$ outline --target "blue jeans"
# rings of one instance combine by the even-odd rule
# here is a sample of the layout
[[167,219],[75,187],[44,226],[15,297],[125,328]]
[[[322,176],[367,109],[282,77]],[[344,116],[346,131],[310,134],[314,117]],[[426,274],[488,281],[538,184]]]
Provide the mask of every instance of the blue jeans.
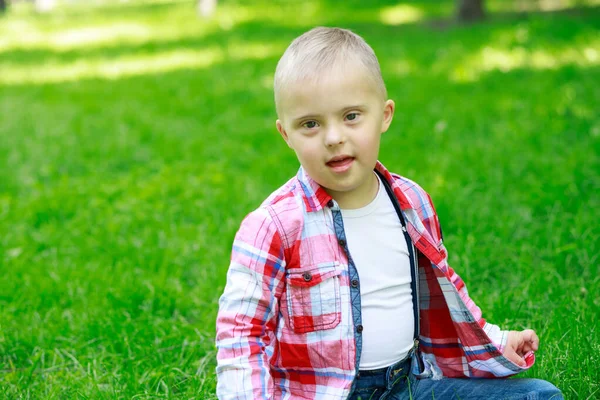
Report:
[[410,358],[385,369],[373,371],[361,371],[356,381],[355,391],[349,396],[349,400],[441,400],[450,399],[463,400],[474,399],[497,400],[503,399],[514,400],[520,399],[527,400],[543,400],[547,399],[560,400],[564,399],[559,389],[547,381],[536,379],[457,379],[445,378],[440,380],[424,379],[416,379],[410,371]]

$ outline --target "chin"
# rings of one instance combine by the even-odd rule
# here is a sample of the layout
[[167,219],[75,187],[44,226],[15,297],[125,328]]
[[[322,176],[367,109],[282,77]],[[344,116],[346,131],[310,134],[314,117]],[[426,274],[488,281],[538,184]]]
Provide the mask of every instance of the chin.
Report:
[[329,188],[331,190],[338,193],[345,193],[353,191],[356,188],[353,186],[334,186]]

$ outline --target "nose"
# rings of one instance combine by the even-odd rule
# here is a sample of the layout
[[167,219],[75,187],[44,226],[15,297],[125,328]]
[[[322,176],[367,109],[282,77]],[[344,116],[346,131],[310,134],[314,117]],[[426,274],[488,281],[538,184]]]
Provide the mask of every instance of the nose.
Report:
[[335,146],[344,143],[345,139],[345,136],[342,129],[339,127],[334,125],[330,125],[326,131],[325,138],[325,144],[329,147]]

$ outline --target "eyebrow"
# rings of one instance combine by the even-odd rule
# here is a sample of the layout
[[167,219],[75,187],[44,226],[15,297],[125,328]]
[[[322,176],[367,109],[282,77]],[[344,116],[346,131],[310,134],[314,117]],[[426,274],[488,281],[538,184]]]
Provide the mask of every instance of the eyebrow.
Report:
[[[342,113],[350,110],[355,109],[363,110],[367,108],[368,107],[364,104],[361,104],[357,105],[351,105],[342,108],[338,111]],[[310,119],[314,119],[319,117],[322,115],[316,114],[307,114],[293,119],[293,123],[297,123],[303,120]]]

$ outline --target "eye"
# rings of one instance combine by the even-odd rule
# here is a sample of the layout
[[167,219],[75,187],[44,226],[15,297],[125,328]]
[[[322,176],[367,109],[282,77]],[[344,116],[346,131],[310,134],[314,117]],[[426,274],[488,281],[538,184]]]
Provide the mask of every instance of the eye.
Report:
[[308,129],[312,129],[316,127],[317,127],[317,125],[316,121],[308,121],[304,123],[303,124],[302,126]]
[[357,119],[359,114],[357,113],[349,113],[348,115],[347,113],[346,119],[350,121],[353,121]]

